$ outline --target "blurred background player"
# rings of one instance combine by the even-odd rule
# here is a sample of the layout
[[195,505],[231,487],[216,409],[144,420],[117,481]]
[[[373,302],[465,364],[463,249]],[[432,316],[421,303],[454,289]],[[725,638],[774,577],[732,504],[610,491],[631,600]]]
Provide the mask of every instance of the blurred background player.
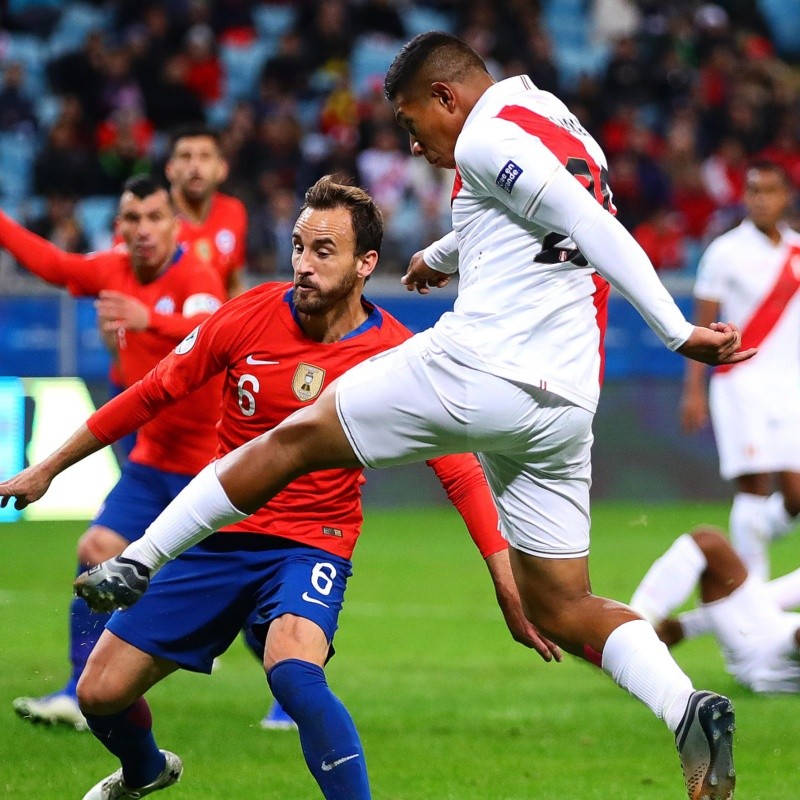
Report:
[[706,394],[706,367],[699,363],[687,362],[681,420],[686,431],[694,431],[706,424],[710,409],[722,477],[735,480],[736,491],[730,515],[730,534],[734,546],[750,572],[765,581],[769,576],[768,542],[792,529],[800,512],[800,300],[800,235],[783,223],[792,195],[789,179],[780,165],[760,160],[747,169],[744,199],[748,217],[737,227],[716,239],[702,257],[694,289],[697,326],[722,318],[732,321],[742,329],[742,348],[758,347],[758,357],[743,363],[714,368]]
[[[0,212],[0,245],[10,251],[22,266],[50,283],[65,286],[75,295],[98,296],[97,313],[102,330],[116,340],[122,378],[125,385],[133,385],[194,328],[220,306],[226,296],[219,275],[178,244],[179,221],[167,190],[147,175],[126,181],[119,203],[115,229],[125,245],[90,255],[70,254],[25,229]],[[120,477],[76,548],[80,572],[107,559],[143,533],[147,526],[192,477],[209,461],[214,454],[221,382],[211,381],[194,395],[143,427]],[[76,597],[70,607],[70,658],[73,672],[63,689],[40,698],[23,697],[14,701],[14,710],[22,717],[35,722],[64,723],[81,729],[86,727],[76,699],[76,683],[109,615],[90,614],[85,602]]]
[[[800,569],[765,584],[757,575],[749,573],[746,565],[719,530],[708,527],[698,527],[690,533],[680,536],[652,566],[634,593],[630,605],[653,624],[659,636],[668,646],[704,633],[712,633],[720,646],[728,672],[739,682],[755,692],[774,693],[800,693],[800,613],[786,613],[800,606]],[[698,587],[701,604],[698,608],[671,618],[670,614],[684,603]]]
[[[176,780],[181,768],[175,755],[160,753],[141,720],[150,717],[142,693],[179,667],[209,672],[213,658],[225,649],[246,621],[261,649],[274,693],[296,718],[307,763],[327,799],[355,800],[370,797],[363,752],[350,715],[328,689],[322,668],[328,659],[353,551],[361,526],[360,488],[364,480],[361,468],[330,470],[299,478],[256,514],[188,552],[158,574],[142,602],[113,619],[80,683],[79,696],[93,732],[122,761],[123,769],[87,793],[87,799],[118,797],[115,791],[163,788]],[[364,191],[323,179],[311,188],[293,232],[294,284],[265,284],[228,303],[137,384],[102,408],[55,454],[0,487],[4,495],[36,500],[60,470],[149,420],[220,373],[225,375],[223,414],[218,430],[220,456],[316,400],[323,388],[351,366],[410,337],[410,332],[387,314],[362,298],[363,285],[377,264],[383,225],[374,203]],[[511,574],[506,543],[499,534],[496,511],[476,458],[459,454],[430,461],[489,566],[502,610],[516,639],[536,648],[548,661],[558,650],[541,641],[524,618]]]
[[[246,259],[247,214],[243,204],[236,198],[218,191],[228,176],[228,166],[220,148],[219,134],[211,128],[200,124],[190,124],[177,129],[172,133],[169,156],[165,165],[165,173],[170,185],[170,194],[179,217],[179,241],[197,260],[218,272],[229,298],[240,294],[245,288],[243,275]],[[116,363],[115,342],[113,336],[103,335],[113,360],[109,376],[112,397],[127,386],[122,380]],[[135,432],[121,440],[120,445],[125,454],[129,453],[135,441]]]

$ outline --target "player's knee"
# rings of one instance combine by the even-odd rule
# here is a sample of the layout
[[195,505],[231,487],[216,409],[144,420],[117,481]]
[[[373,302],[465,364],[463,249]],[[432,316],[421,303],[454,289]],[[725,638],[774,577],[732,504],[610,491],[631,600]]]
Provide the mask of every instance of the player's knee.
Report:
[[115,713],[124,709],[131,703],[113,682],[109,682],[102,672],[96,672],[92,667],[90,661],[80,679],[76,689],[79,706],[84,715],[106,715]]
[[121,553],[124,549],[127,543],[124,538],[109,530],[92,526],[79,539],[77,549],[78,563],[90,566],[99,564]]
[[720,529],[710,526],[700,526],[692,531],[691,535],[697,545],[705,556],[707,562],[713,562],[715,556],[725,553],[731,549],[731,545]]

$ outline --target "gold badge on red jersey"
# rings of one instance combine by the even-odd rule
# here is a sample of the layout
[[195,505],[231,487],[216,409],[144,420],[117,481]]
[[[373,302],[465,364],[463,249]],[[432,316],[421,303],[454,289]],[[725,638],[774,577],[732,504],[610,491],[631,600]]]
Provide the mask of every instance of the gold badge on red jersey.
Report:
[[200,239],[195,242],[195,253],[202,261],[208,262],[212,260],[212,251],[210,243],[207,239]]
[[324,369],[305,363],[300,363],[295,372],[292,382],[292,388],[297,398],[304,402],[316,398],[319,394],[323,385],[326,372]]

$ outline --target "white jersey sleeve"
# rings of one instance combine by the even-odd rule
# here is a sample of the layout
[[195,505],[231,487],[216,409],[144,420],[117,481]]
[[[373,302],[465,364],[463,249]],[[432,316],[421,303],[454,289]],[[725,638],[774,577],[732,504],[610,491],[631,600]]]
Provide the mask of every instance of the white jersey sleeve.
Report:
[[423,259],[426,265],[432,269],[445,274],[454,274],[458,269],[458,246],[456,234],[452,231],[443,237],[430,245],[423,251]]
[[718,302],[722,302],[726,295],[726,284],[728,271],[726,267],[727,260],[724,253],[724,242],[718,239],[711,243],[701,258],[693,291],[694,296],[700,299]]
[[592,267],[612,284],[637,310],[666,346],[674,350],[687,340],[693,329],[662,284],[644,251],[627,231],[597,200],[578,179],[563,167],[556,156],[535,137],[520,134],[515,126],[501,119],[492,119],[480,132],[481,139],[493,142],[492,147],[472,146],[468,140],[460,150],[459,167],[464,177],[520,217],[545,230],[564,235],[579,249]]

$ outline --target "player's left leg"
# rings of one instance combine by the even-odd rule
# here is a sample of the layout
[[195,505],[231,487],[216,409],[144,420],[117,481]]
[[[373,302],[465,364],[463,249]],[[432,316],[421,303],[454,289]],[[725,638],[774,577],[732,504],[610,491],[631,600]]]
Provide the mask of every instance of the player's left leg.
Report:
[[285,614],[271,622],[266,641],[264,664],[270,686],[276,698],[297,724],[304,757],[326,800],[367,800],[371,797],[364,752],[354,721],[344,705],[328,686],[323,667],[327,659],[330,645],[325,633],[314,621],[292,614]]
[[734,777],[732,755],[733,712],[730,701],[716,694],[695,691],[689,679],[677,665],[650,625],[626,606],[591,594],[586,559],[549,559],[532,556],[512,547],[510,559],[528,617],[543,633],[568,651],[585,657],[588,649],[600,655],[600,665],[613,680],[650,708],[675,735],[691,800],[728,800],[732,797]]

